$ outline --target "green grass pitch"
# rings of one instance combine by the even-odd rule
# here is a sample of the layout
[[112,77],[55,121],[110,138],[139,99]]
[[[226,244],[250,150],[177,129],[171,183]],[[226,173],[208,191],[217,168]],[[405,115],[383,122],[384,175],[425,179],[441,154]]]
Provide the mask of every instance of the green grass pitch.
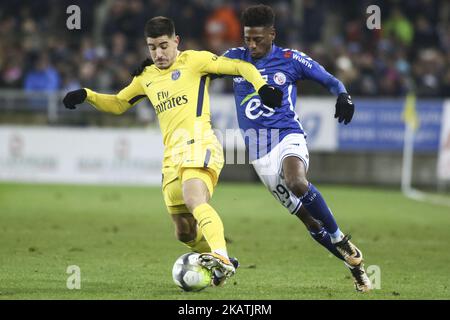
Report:
[[[290,216],[260,184],[222,184],[216,190],[212,203],[223,219],[226,235],[231,241],[228,246],[229,253],[239,258],[242,266],[223,288],[209,288],[197,293],[184,293],[172,283],[171,269],[176,258],[189,250],[175,239],[171,219],[165,210],[160,188],[8,184],[0,184],[0,299],[285,299],[450,299],[450,208],[407,200],[397,191],[368,188],[321,186],[321,190],[334,213],[342,230],[353,235],[353,241],[363,250],[366,266],[378,265],[381,272],[381,288],[366,295],[356,293],[346,267],[312,240],[297,218]],[[65,284],[70,275],[65,272],[69,265],[78,265],[81,271],[81,290],[68,290]]]

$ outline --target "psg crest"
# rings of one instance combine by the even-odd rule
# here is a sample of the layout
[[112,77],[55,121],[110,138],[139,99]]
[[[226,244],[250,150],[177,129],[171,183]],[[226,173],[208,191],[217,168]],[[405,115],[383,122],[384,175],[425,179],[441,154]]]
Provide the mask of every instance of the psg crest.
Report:
[[176,80],[180,77],[180,73],[181,74],[179,70],[176,70],[172,72],[172,80]]

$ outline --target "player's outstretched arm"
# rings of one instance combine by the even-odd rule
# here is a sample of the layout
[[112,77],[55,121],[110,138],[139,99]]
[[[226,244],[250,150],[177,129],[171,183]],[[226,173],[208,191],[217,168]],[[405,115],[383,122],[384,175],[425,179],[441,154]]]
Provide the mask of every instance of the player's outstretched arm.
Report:
[[125,101],[119,99],[117,95],[103,94],[97,93],[89,89],[79,89],[67,93],[63,100],[65,107],[69,109],[76,109],[76,106],[84,102],[87,102],[95,107],[99,111],[107,112],[115,114],[121,114],[127,110],[132,106]]
[[252,64],[241,60],[228,58],[221,56],[220,57],[206,51],[199,52],[202,60],[201,67],[201,71],[203,72],[222,75],[239,75],[243,77],[252,84],[258,93],[264,105],[274,108],[277,108],[281,106],[283,94],[281,90],[268,85],[259,72]]
[[75,109],[76,105],[87,102],[100,111],[116,114],[122,114],[143,98],[146,97],[138,81],[134,78],[132,83],[128,86],[120,91],[117,95],[109,94],[103,94],[95,92],[87,88],[75,90],[67,93],[63,100],[65,107],[69,109]]
[[336,107],[336,111],[334,117],[337,118],[339,123],[345,122],[343,123],[346,125],[351,121],[355,110],[355,107],[351,97],[347,92],[345,87],[343,83],[325,70],[323,67],[316,63],[315,62],[313,69],[310,73],[308,78],[313,80],[321,84],[329,90],[333,94],[338,95],[335,107]]
[[339,123],[344,122],[345,125],[351,121],[355,110],[355,106],[343,83],[331,74],[326,71],[324,67],[303,53],[295,54],[293,56],[293,66],[298,75],[298,80],[305,79],[312,80],[320,84],[329,90],[331,94],[337,95],[336,110],[334,117],[337,118]]

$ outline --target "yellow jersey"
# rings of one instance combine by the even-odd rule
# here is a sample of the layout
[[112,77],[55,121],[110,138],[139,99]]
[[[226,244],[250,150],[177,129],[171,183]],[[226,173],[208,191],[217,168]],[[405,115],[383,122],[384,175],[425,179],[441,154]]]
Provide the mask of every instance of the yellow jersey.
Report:
[[116,114],[121,114],[130,108],[143,98],[148,97],[154,108],[158,118],[165,148],[165,158],[171,154],[184,152],[191,144],[210,139],[216,139],[211,128],[210,115],[210,107],[208,89],[210,79],[209,74],[224,75],[240,75],[252,84],[257,91],[266,83],[256,68],[250,63],[240,60],[231,59],[215,55],[207,51],[200,51],[188,50],[179,53],[173,64],[168,69],[159,69],[155,65],[147,66],[141,75],[134,77],[131,83],[116,95],[99,94],[87,88],[87,101],[99,110]]

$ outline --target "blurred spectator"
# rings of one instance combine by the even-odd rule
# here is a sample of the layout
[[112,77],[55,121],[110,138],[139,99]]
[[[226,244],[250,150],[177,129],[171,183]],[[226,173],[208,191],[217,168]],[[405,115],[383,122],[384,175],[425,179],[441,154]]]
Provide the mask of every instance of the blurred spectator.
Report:
[[20,64],[16,61],[12,60],[12,61],[7,62],[4,67],[1,76],[1,82],[2,86],[12,88],[21,86],[20,85],[21,79],[23,75],[23,70],[21,64]]
[[207,49],[217,54],[221,54],[231,47],[235,47],[239,45],[241,41],[241,31],[240,22],[233,9],[227,5],[220,5],[207,17],[205,25],[205,32],[207,44]]
[[404,44],[410,45],[413,39],[414,31],[413,27],[410,21],[405,17],[400,9],[396,7],[391,14],[391,15],[387,21],[383,23],[383,29],[387,37],[393,36],[394,37]]
[[48,56],[46,53],[43,53],[38,56],[34,65],[34,68],[25,75],[24,87],[26,91],[43,91],[50,92],[57,91],[60,87],[60,77],[58,71],[50,64]]
[[[29,90],[67,90],[83,86],[106,92],[116,92],[131,80],[129,72],[148,56],[143,30],[146,20],[157,15],[165,15],[174,19],[177,33],[181,36],[180,50],[193,49],[206,49],[220,54],[230,47],[242,45],[242,31],[239,19],[242,10],[250,5],[264,3],[272,6],[276,14],[276,44],[305,52],[342,80],[353,95],[375,96],[379,95],[396,96],[403,95],[411,85],[415,86],[419,95],[430,97],[450,96],[450,1],[436,0],[276,0],[272,1],[258,0],[188,0],[184,1],[162,0],[43,0],[37,1],[24,0],[13,2],[1,1],[0,9],[0,88],[25,88]],[[382,30],[369,30],[365,25],[366,9],[371,3],[381,6]],[[65,9],[70,3],[81,7],[81,30],[68,30],[65,24],[67,17]],[[301,94],[320,94],[322,89],[306,83],[301,88]],[[211,84],[219,91],[231,90],[231,83],[216,82]]]
[[303,4],[303,14],[301,30],[302,40],[308,45],[320,41],[322,34],[322,28],[324,24],[324,13],[325,11],[320,1],[309,0],[305,0]]
[[413,45],[415,49],[431,47],[438,43],[438,38],[437,31],[427,19],[424,15],[419,15],[416,20],[415,26],[415,30],[414,39]]
[[445,76],[444,71],[445,60],[440,52],[434,49],[425,49],[420,51],[419,56],[419,63],[416,64],[414,68],[414,75],[418,94],[424,96],[436,96],[440,94],[441,90],[441,82],[440,80],[441,76]]

